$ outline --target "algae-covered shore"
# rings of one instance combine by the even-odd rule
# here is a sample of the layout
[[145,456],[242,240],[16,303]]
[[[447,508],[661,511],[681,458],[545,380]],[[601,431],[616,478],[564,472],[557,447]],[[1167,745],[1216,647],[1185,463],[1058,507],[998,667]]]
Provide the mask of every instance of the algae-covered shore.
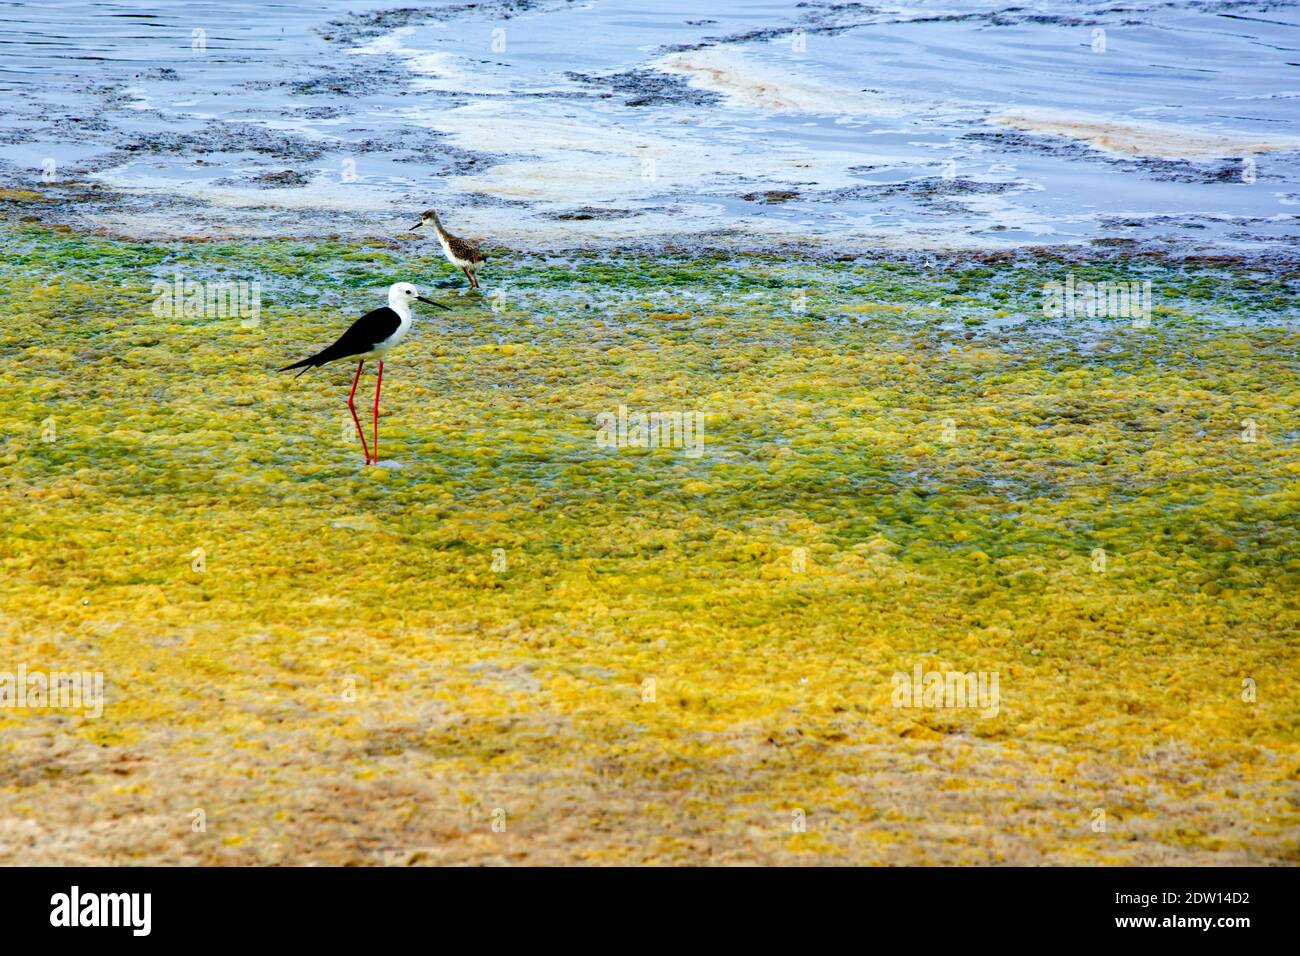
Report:
[[[1080,254],[918,258],[494,253],[484,296],[469,295],[450,266],[413,243],[317,240],[132,243],[21,222],[12,214],[0,228],[0,525],[0,659],[29,670],[103,673],[103,715],[40,707],[0,709],[0,863],[388,864],[466,862],[1297,863],[1300,685],[1295,642],[1300,574],[1296,273],[1292,266]],[[455,313],[429,312],[386,366],[381,453],[392,467],[364,468],[343,402],[352,368],[331,366],[296,380],[273,370],[325,342],[399,277],[433,290]],[[1043,315],[1042,287],[1067,278],[1151,282],[1151,321]],[[703,414],[703,452],[599,445],[596,418],[621,409]],[[156,285],[177,277],[258,281],[258,317],[158,315]],[[997,711],[900,706],[895,675],[917,669],[998,675]]]

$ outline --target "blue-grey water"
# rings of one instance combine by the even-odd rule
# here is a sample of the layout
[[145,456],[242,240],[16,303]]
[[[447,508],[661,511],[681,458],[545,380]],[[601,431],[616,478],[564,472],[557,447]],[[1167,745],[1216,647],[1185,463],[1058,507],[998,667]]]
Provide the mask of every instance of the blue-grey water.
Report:
[[432,205],[461,233],[536,248],[698,241],[741,248],[794,243],[825,249],[992,248],[1133,241],[1191,252],[1290,251],[1300,228],[1300,11],[1292,2],[992,2],[945,0],[904,4],[555,0],[417,4],[409,0],[320,0],[304,4],[217,0],[184,3],[0,2],[0,185],[43,190],[56,200],[47,215],[127,236],[394,235]]

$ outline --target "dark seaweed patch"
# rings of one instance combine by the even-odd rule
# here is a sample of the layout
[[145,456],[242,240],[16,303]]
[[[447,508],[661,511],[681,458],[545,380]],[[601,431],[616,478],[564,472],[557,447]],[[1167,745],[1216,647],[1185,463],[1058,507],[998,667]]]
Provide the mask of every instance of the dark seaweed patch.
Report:
[[594,76],[573,72],[565,72],[565,77],[575,82],[600,87],[623,95],[625,105],[632,107],[669,105],[708,105],[720,102],[723,98],[715,92],[696,89],[683,77],[646,70],[633,70],[602,76]]
[[574,2],[570,0],[544,2],[540,0],[485,0],[485,2],[453,4],[440,7],[404,7],[350,14],[344,18],[329,22],[317,31],[328,41],[353,42],[363,39],[379,37],[402,27],[464,19],[505,20],[546,7],[561,6]]
[[275,158],[307,161],[319,159],[323,154],[322,148],[310,139],[289,132],[272,130],[254,125],[231,123],[212,123],[198,130],[184,133],[156,132],[132,135],[117,151],[124,154],[166,154],[199,155],[219,153],[257,153]]
[[265,171],[249,177],[246,181],[257,188],[281,188],[306,186],[309,182],[309,177],[297,171],[285,169],[278,171]]
[[789,201],[800,197],[799,192],[788,190],[770,190],[763,192],[753,192],[741,195],[741,199],[752,202],[781,203]]
[[638,211],[622,209],[615,209],[586,206],[577,209],[551,215],[550,218],[563,221],[615,220],[633,217],[640,215]]

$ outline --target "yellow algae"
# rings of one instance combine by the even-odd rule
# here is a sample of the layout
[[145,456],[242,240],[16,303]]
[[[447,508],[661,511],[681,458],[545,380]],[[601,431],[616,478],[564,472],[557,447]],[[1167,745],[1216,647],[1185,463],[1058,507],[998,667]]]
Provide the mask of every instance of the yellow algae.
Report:
[[[344,404],[352,369],[327,367],[293,382],[271,370],[339,326],[340,312],[300,301],[265,311],[260,332],[153,317],[148,284],[127,275],[156,250],[101,243],[51,296],[40,274],[0,266],[0,337],[23,349],[23,366],[2,370],[0,668],[91,669],[105,678],[103,715],[35,708],[2,710],[0,815],[78,834],[49,844],[42,862],[268,863],[665,862],[1296,863],[1300,680],[1292,637],[1297,623],[1296,336],[1292,326],[1216,272],[1213,302],[1180,301],[1178,325],[1105,330],[1111,351],[1089,352],[1088,328],[1054,338],[980,327],[974,344],[912,311],[909,298],[936,301],[931,278],[861,265],[800,262],[580,262],[555,281],[545,260],[499,266],[530,296],[519,309],[555,317],[536,331],[468,296],[453,324],[430,320],[386,363],[381,455],[395,467],[364,469]],[[705,413],[703,451],[598,446],[595,415],[619,409]],[[921,672],[999,675],[998,711],[899,703],[895,678]],[[786,288],[747,300],[728,294],[732,282],[769,290],[778,280],[809,291],[810,315],[870,312],[871,323],[844,325],[790,313]],[[642,281],[659,283],[661,314],[718,314],[726,326],[663,322],[649,313]],[[608,284],[610,326],[562,293]],[[980,279],[1036,288],[1042,266]],[[1040,320],[1034,295],[995,306],[1013,317]],[[226,249],[257,264],[284,252],[271,245]],[[69,239],[29,235],[53,262]],[[333,268],[357,252],[307,246]],[[1216,325],[1203,317],[1232,307],[1243,321]],[[1170,291],[1200,276],[1159,272]],[[350,289],[328,274],[313,279],[343,296]],[[31,858],[4,843],[0,862]]]
[[44,195],[35,191],[11,188],[0,188],[0,201],[20,203],[39,203],[48,201]]

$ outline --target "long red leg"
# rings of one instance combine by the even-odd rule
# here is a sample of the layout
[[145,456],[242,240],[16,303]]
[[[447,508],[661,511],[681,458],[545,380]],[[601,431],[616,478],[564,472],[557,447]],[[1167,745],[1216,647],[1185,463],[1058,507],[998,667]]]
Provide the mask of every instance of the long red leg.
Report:
[[383,365],[382,359],[378,365],[377,380],[373,416],[373,439],[374,461],[375,465],[379,463],[378,454],[378,421],[380,398],[380,393],[382,385]]
[[355,409],[354,398],[358,385],[360,376],[364,365],[364,360],[360,360],[358,364],[356,373],[348,401],[348,405],[362,443],[367,466],[371,463],[371,455],[365,439],[364,432],[361,426]]

